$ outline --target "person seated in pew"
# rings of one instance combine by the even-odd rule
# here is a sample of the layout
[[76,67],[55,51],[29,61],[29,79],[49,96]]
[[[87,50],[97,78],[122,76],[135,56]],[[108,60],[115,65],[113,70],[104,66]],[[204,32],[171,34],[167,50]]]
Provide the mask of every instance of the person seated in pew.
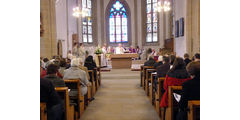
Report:
[[182,89],[181,98],[179,102],[179,112],[177,116],[177,120],[187,120],[187,113],[188,101],[191,100],[200,100],[200,63],[199,61],[195,62],[196,61],[189,63],[186,68],[192,79],[192,80],[187,81],[182,84]]
[[153,56],[149,56],[148,62],[147,60],[144,64],[144,66],[155,66],[153,65],[157,62],[155,61]]
[[60,68],[59,67],[58,71],[62,76],[64,76],[64,71],[66,68],[66,66],[67,64],[65,59],[61,59],[63,60],[60,60],[60,66],[59,64]]
[[173,66],[173,64],[176,58],[176,56],[172,54],[172,55],[169,56],[170,64],[170,68],[174,67]]
[[43,63],[44,68],[46,68],[46,66],[49,60],[48,58],[43,58],[44,65]]
[[198,53],[197,52],[194,56],[194,61],[200,61],[200,54]]
[[40,60],[40,78],[44,78],[46,75],[46,71],[42,64],[43,64]]
[[[76,58],[79,60],[80,64],[79,63],[79,68],[87,73],[88,73],[88,68],[84,66],[83,65],[84,62],[82,58]],[[89,74],[85,74],[87,75],[87,79],[90,80],[90,78]]]
[[158,62],[155,63],[154,66],[155,69],[159,66],[163,64],[162,60],[163,62],[163,56],[160,55],[158,58]]
[[157,67],[157,77],[165,77],[170,68],[169,59],[168,57],[164,56],[163,57],[163,64]]
[[[93,56],[88,56],[85,60],[85,64],[83,65],[89,69],[87,70],[95,70],[93,69],[97,67],[95,61],[93,60]],[[91,82],[92,80],[92,76],[89,72],[90,80]],[[96,78],[96,71],[94,71],[94,78]]]
[[47,74],[44,78],[47,80],[51,81],[55,87],[65,87],[66,86],[62,78],[61,78],[57,76],[58,66],[54,64],[50,64],[49,66],[48,64],[47,70]]
[[164,89],[165,91],[163,95],[160,103],[160,107],[168,107],[168,86],[181,86],[182,84],[183,83],[191,79],[191,78],[186,69],[184,60],[182,59],[184,58],[178,57],[174,60],[173,66],[169,71],[166,76],[166,79],[164,81]]
[[66,69],[70,68],[71,66],[71,59],[66,59]]
[[184,61],[187,66],[188,64],[189,63],[192,61],[189,59],[189,54],[185,53],[184,56]]
[[74,59],[73,58],[71,62],[71,66],[70,68],[65,70],[64,72],[64,76],[63,78],[64,80],[75,79],[80,79],[81,83],[81,94],[82,96],[86,95],[88,90],[87,91],[88,86],[91,86],[91,84],[88,80],[87,77],[87,73],[79,68],[80,64],[80,63],[79,59],[75,58]]
[[47,111],[47,119],[50,120],[64,120],[65,116],[64,118],[64,104],[60,97],[58,95],[56,91],[55,92],[55,88],[51,81],[44,79],[40,79],[40,102],[42,102],[46,103]]

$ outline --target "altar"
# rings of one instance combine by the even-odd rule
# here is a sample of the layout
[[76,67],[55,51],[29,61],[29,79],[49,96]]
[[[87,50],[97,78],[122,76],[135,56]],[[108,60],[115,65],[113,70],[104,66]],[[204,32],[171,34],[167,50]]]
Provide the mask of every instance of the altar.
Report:
[[111,54],[110,59],[111,57],[112,64],[112,68],[114,69],[129,68],[130,70],[132,63],[132,58],[136,58],[139,57],[137,53],[127,53],[123,54]]

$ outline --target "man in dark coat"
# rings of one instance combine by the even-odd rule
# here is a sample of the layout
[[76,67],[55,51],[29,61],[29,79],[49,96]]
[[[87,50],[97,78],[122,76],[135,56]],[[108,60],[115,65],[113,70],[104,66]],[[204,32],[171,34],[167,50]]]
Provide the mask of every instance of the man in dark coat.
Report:
[[154,56],[149,56],[149,60],[144,63],[144,66],[154,66],[154,65],[156,62],[153,57]]
[[189,59],[189,54],[185,53],[184,56],[184,61],[186,65],[192,61]]
[[57,76],[58,66],[54,64],[50,64],[47,68],[47,75],[45,76],[45,80],[46,79],[52,82],[55,88],[56,87],[65,87],[66,86],[63,79],[62,79]]
[[63,105],[64,106],[62,101],[61,98],[60,98],[55,90],[55,88],[51,82],[51,81],[44,79],[40,79],[40,102],[45,102],[47,106],[47,119],[50,120],[62,120],[64,117],[64,109]]
[[170,68],[169,59],[168,57],[164,56],[163,57],[163,65],[161,65],[158,67],[157,68],[157,76],[160,77],[165,77],[167,72],[168,72]]

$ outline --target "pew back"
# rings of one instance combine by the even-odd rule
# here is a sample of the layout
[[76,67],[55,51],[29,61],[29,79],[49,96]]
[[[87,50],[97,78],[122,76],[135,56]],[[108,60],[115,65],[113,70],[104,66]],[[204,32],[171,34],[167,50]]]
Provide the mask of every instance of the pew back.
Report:
[[188,106],[189,110],[188,115],[188,120],[200,120],[200,100],[191,100],[193,101],[188,101]]
[[43,120],[47,120],[47,114],[46,103],[40,102],[40,119]]

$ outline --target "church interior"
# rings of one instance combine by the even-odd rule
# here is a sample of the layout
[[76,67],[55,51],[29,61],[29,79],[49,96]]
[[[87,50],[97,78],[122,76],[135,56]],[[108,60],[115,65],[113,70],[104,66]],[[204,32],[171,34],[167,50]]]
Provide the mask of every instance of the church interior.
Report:
[[200,0],[40,0],[40,108],[40,119],[43,120],[200,120]]

